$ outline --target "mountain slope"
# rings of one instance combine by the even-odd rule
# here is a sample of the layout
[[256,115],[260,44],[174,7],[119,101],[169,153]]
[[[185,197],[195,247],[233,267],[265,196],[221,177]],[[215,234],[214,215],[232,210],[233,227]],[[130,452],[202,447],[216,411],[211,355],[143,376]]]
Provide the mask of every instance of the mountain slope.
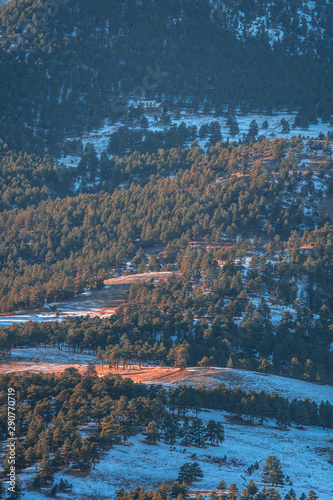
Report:
[[[64,133],[78,133],[87,128],[99,125],[105,117],[116,117],[123,113],[129,98],[141,96],[156,97],[168,107],[187,104],[195,108],[202,106],[222,112],[225,106],[240,106],[244,109],[304,108],[312,120],[318,113],[328,118],[333,113],[332,72],[328,63],[332,50],[330,21],[332,4],[316,4],[316,10],[300,2],[288,10],[277,2],[264,2],[260,8],[257,3],[243,1],[235,11],[217,2],[185,0],[169,2],[155,1],[113,1],[99,0],[93,4],[87,1],[59,2],[50,11],[37,0],[13,0],[0,8],[1,65],[6,76],[0,92],[0,101],[3,111],[0,135],[21,148],[34,143],[41,147],[44,141],[54,148],[62,139]],[[17,142],[17,126],[24,136]],[[36,138],[32,132],[33,126],[38,131]],[[288,35],[291,25],[293,35]]]

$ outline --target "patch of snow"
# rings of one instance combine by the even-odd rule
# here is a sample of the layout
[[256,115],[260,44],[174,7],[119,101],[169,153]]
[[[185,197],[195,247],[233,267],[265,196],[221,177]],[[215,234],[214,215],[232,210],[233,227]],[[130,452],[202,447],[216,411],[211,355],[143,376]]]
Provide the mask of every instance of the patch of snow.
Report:
[[300,380],[283,377],[275,375],[265,374],[243,370],[239,370],[227,368],[220,368],[216,367],[212,368],[218,372],[218,379],[215,384],[224,383],[227,387],[234,388],[239,387],[244,390],[254,390],[258,392],[262,390],[269,393],[274,392],[291,400],[295,398],[301,400],[307,397],[318,403],[329,400],[333,404],[333,387],[328,385],[320,385]]
[[[248,133],[250,124],[253,120],[257,121],[259,128],[259,135],[269,138],[280,137],[290,139],[294,136],[299,135],[312,138],[317,138],[321,131],[325,134],[332,128],[327,124],[323,124],[319,119],[317,124],[310,124],[308,129],[305,130],[299,127],[291,128],[290,132],[282,133],[281,119],[283,118],[292,124],[297,113],[279,112],[270,114],[258,113],[244,114],[239,111],[235,111],[235,117],[239,127],[239,133],[231,137],[229,127],[226,123],[228,119],[224,116],[216,116],[212,113],[202,112],[194,112],[187,110],[182,110],[179,118],[170,113],[171,122],[170,126],[166,126],[156,121],[153,116],[147,115],[148,123],[148,131],[160,131],[174,125],[179,126],[182,122],[187,126],[196,126],[198,131],[202,125],[209,124],[215,120],[219,123],[223,140],[237,141],[241,139],[243,135]],[[111,124],[106,120],[104,124],[100,129],[85,133],[81,136],[73,137],[67,137],[67,141],[81,139],[84,147],[89,143],[93,144],[99,159],[102,152],[106,150],[112,133],[115,132],[125,125],[131,130],[140,130],[140,121],[130,125],[121,121]],[[81,157],[73,154],[59,158],[58,162],[68,167],[77,167]],[[202,149],[206,149],[209,137],[196,139]],[[266,119],[269,124],[268,129],[262,129],[262,124]],[[77,189],[80,187],[78,183],[75,188]]]
[[7,315],[0,316],[0,326],[5,327],[15,323],[25,323],[29,321],[39,322],[52,321],[56,321],[60,322],[65,320],[61,316],[57,317],[55,314],[49,313],[41,313],[39,314]]

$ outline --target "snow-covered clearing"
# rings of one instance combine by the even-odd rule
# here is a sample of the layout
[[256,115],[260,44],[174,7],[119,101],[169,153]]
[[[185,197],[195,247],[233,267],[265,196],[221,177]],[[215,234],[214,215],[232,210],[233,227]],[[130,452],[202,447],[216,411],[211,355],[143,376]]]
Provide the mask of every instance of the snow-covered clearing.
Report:
[[[67,472],[57,473],[55,478],[57,482],[63,477],[73,484],[73,493],[63,494],[62,498],[67,500],[77,498],[83,500],[94,497],[101,500],[114,498],[119,487],[128,490],[140,485],[147,490],[158,487],[162,481],[172,482],[177,479],[179,468],[185,463],[197,461],[204,472],[204,477],[190,486],[192,494],[197,490],[204,492],[217,488],[218,483],[223,479],[227,484],[236,483],[241,491],[251,478],[244,471],[256,461],[260,462],[260,470],[253,473],[252,478],[261,488],[270,486],[262,482],[261,471],[268,455],[276,455],[283,465],[284,474],[289,476],[298,498],[303,491],[307,494],[310,489],[316,490],[320,500],[331,500],[331,486],[333,479],[333,467],[328,463],[329,453],[323,448],[332,449],[333,431],[310,428],[281,431],[270,421],[263,426],[250,426],[233,419],[226,412],[205,411],[198,416],[205,421],[211,419],[222,422],[225,428],[225,441],[218,446],[210,446],[206,448],[186,447],[177,444],[173,447],[162,442],[157,445],[144,444],[142,435],[131,437],[127,446],[118,445],[109,451],[89,474],[82,474]],[[45,495],[26,491],[25,500],[40,500],[49,498]],[[292,486],[287,485],[277,488],[282,495],[286,494]],[[20,474],[24,482],[33,477],[32,472]],[[213,463],[214,458],[222,459],[226,454],[226,462]]]
[[71,351],[61,351],[57,349],[49,347],[48,348],[41,347],[37,348],[19,348],[11,350],[11,355],[4,359],[0,365],[0,373],[4,374],[13,372],[17,373],[26,371],[35,372],[51,373],[55,372],[59,373],[70,367],[82,370],[86,367],[89,362],[93,362],[93,356],[91,355],[80,353],[75,353]]
[[[229,126],[226,123],[228,119],[226,116],[217,116],[213,113],[203,112],[193,112],[189,110],[183,110],[177,115],[170,112],[171,123],[167,126],[161,123],[158,117],[156,119],[149,113],[147,114],[148,124],[147,130],[152,131],[156,131],[165,129],[175,125],[178,126],[183,122],[188,126],[196,126],[199,132],[200,127],[205,124],[209,124],[215,120],[219,123],[223,140],[239,141],[243,135],[248,133],[251,121],[255,120],[259,127],[259,135],[269,138],[280,137],[284,137],[290,140],[293,136],[300,135],[304,137],[317,138],[322,131],[324,134],[333,129],[327,123],[323,123],[319,119],[317,124],[310,124],[308,129],[304,129],[300,127],[291,128],[297,113],[287,112],[275,112],[269,115],[262,113],[258,113],[244,114],[239,111],[235,111],[235,117],[239,127],[239,133],[231,137]],[[123,121],[119,121],[115,123],[110,123],[106,120],[104,124],[100,129],[85,133],[80,137],[67,137],[68,140],[81,139],[84,147],[89,143],[93,144],[98,157],[107,147],[111,134],[126,125],[131,130],[136,130],[140,129],[140,120],[130,124]],[[59,158],[58,162],[70,167],[77,167],[80,159],[80,155],[69,155]],[[284,118],[290,125],[290,132],[283,133],[280,121]],[[201,147],[205,149],[209,138],[198,139],[197,141]],[[262,128],[263,123],[267,120],[268,124],[268,129]]]
[[4,315],[0,316],[0,327],[6,327],[12,324],[17,323],[25,323],[29,321],[39,322],[50,321],[61,321],[65,320],[61,317],[57,317],[55,314],[49,313],[41,313],[31,314],[26,313],[22,314],[14,314],[6,316]]
[[69,364],[71,363],[82,364],[86,364],[93,361],[93,356],[85,353],[75,353],[72,351],[65,350],[60,350],[56,348],[48,347],[41,347],[37,348],[20,348],[12,349],[11,356],[14,361],[29,361],[40,362]]
[[[239,387],[244,390],[254,390],[258,392],[262,390],[269,393],[274,391],[290,400],[295,399],[303,399],[307,397],[319,404],[322,400],[327,400],[333,403],[333,387],[328,385],[320,385],[300,380],[292,379],[275,375],[264,374],[243,370],[238,370],[227,368],[212,368],[208,371],[212,371],[213,376],[212,381],[212,385],[217,385],[217,383],[224,383],[227,387],[234,388]],[[186,371],[191,371],[202,370],[196,368],[191,368]],[[208,380],[206,385],[209,385]]]
[[[0,326],[6,327],[14,323],[24,323],[30,321],[42,322],[45,321],[65,321],[67,317],[84,316],[105,318],[112,316],[117,308],[123,303],[125,294],[129,291],[131,284],[139,282],[149,281],[153,279],[155,283],[168,278],[173,274],[181,276],[179,272],[174,273],[166,271],[164,272],[150,272],[135,274],[128,274],[105,280],[103,288],[97,289],[87,290],[71,299],[64,301],[51,303],[37,310],[26,312],[20,311],[16,314],[0,315]],[[56,306],[59,316],[50,312],[50,306]]]

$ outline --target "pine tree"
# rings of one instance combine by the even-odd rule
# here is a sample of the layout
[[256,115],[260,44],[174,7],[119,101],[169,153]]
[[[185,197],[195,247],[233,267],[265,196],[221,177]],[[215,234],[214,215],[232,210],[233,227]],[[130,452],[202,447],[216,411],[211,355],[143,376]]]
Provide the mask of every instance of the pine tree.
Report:
[[198,418],[194,418],[191,424],[191,426],[192,440],[195,445],[200,447],[205,445],[205,428],[202,420]]
[[304,426],[309,425],[309,414],[305,405],[300,402],[298,402],[296,409],[296,413],[294,419],[296,424],[300,426],[302,428],[304,428]]
[[213,420],[209,420],[206,427],[206,431],[205,438],[209,440],[211,444],[215,443],[217,444],[223,442],[224,438],[224,428],[222,424]]
[[218,485],[217,488],[219,490],[223,490],[227,489],[227,485],[225,481],[223,480],[221,480]]
[[252,500],[258,491],[258,488],[252,479],[251,479],[248,484],[246,490],[243,491],[244,500]]
[[193,463],[185,463],[182,467],[181,465],[180,470],[178,476],[178,481],[189,483],[193,481],[203,477],[203,473],[202,470],[199,465],[197,461]]
[[185,417],[183,425],[181,429],[180,435],[182,439],[181,444],[183,444],[185,446],[189,446],[192,442],[193,437],[192,436],[191,427],[189,423],[189,419]]
[[317,494],[312,490],[310,490],[306,498],[306,500],[317,500],[319,498]]
[[170,494],[171,498],[178,498],[179,495],[181,495],[183,499],[187,499],[188,497],[188,488],[185,482],[183,482],[175,481],[172,485],[170,489]]
[[39,467],[38,472],[35,477],[33,483],[34,485],[38,487],[42,485],[45,485],[50,482],[52,483],[54,478],[54,464],[53,460],[49,459],[48,456],[44,456],[42,461]]
[[160,433],[158,429],[157,424],[154,422],[150,422],[146,428],[147,436],[147,441],[152,443],[156,444],[156,442],[160,440]]
[[235,483],[232,484],[231,483],[228,489],[228,500],[237,500],[238,494],[238,489]]
[[94,360],[95,364],[97,362],[101,362],[102,366],[102,370],[103,370],[104,360],[104,353],[100,346],[97,349],[97,351]]
[[281,462],[277,458],[276,456],[269,456],[266,460],[265,466],[263,468],[262,474],[264,482],[273,484],[271,486],[280,485],[284,484],[283,478],[284,480],[284,474],[282,470]]
[[259,129],[258,122],[257,124],[256,120],[252,120],[250,124],[248,134],[249,136],[254,138],[258,133]]
[[282,133],[289,133],[290,131],[290,125],[288,121],[284,118],[282,118],[280,122],[280,123],[282,127]]
[[163,428],[163,438],[167,442],[171,444],[174,444],[179,436],[180,432],[180,426],[179,422],[176,418],[172,418],[170,417],[172,416],[168,415],[167,416],[164,420],[162,428]]
[[274,488],[269,488],[264,491],[265,499],[270,500],[281,500],[281,497],[278,491]]
[[292,489],[290,489],[288,493],[285,496],[283,500],[296,500],[296,492]]
[[276,422],[279,428],[280,427],[286,429],[290,424],[290,417],[288,405],[285,401],[278,407]]

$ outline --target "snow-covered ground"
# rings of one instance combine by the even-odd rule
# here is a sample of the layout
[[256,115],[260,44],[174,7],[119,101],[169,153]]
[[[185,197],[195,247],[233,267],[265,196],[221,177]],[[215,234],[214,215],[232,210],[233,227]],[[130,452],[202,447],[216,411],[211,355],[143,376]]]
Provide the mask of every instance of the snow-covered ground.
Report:
[[[239,387],[244,390],[254,390],[258,392],[262,390],[269,393],[274,392],[291,400],[295,398],[301,399],[309,398],[317,403],[328,400],[333,404],[333,387],[328,385],[320,385],[300,380],[283,377],[275,375],[267,375],[249,371],[224,368],[211,368],[217,371],[217,379],[213,385],[217,385],[217,383],[224,383],[227,387],[234,388]],[[200,368],[191,368],[187,370],[197,371]]]
[[12,360],[16,362],[23,361],[28,361],[56,364],[69,364],[73,363],[78,364],[86,364],[93,361],[94,356],[84,353],[74,353],[73,351],[61,350],[51,347],[41,347],[37,348],[20,348],[12,349],[11,354]]
[[0,316],[0,326],[5,327],[15,323],[25,323],[29,321],[39,322],[50,321],[62,321],[65,319],[60,316],[58,318],[55,314],[49,313],[39,313],[37,314],[14,314],[6,316]]
[[5,327],[15,323],[25,323],[31,321],[35,322],[56,321],[61,322],[66,321],[66,317],[84,316],[95,317],[95,316],[102,317],[109,317],[114,314],[115,308],[108,308],[102,307],[100,302],[96,301],[79,302],[73,301],[67,301],[69,302],[58,303],[54,303],[61,312],[58,317],[56,314],[39,312],[32,314],[13,314],[0,316],[0,326]]
[[[179,126],[182,122],[189,126],[196,126],[199,132],[201,125],[208,124],[216,120],[220,125],[223,140],[238,141],[243,135],[248,133],[251,121],[255,120],[259,127],[259,135],[269,138],[280,137],[284,137],[289,139],[296,135],[300,135],[304,137],[317,138],[321,131],[325,134],[333,128],[326,123],[322,123],[320,119],[317,124],[310,124],[308,129],[303,129],[299,127],[292,128],[292,126],[296,113],[281,112],[268,115],[261,113],[243,114],[239,112],[235,112],[235,117],[239,127],[239,133],[234,136],[231,136],[226,116],[215,116],[213,113],[209,114],[205,112],[192,112],[188,110],[183,110],[177,117],[170,112],[171,124],[166,126],[160,123],[159,119],[155,120],[153,116],[147,115],[149,125],[147,130],[153,131],[162,130],[171,126],[175,125]],[[69,137],[68,140],[81,139],[84,147],[89,143],[94,145],[98,157],[107,147],[111,134],[126,125],[131,130],[135,130],[140,128],[140,119],[134,124],[129,125],[121,121],[111,124],[106,121],[104,125],[99,129],[84,134],[80,137]],[[59,158],[58,162],[70,167],[77,167],[81,156],[68,155],[63,157]],[[283,118],[289,123],[291,128],[289,133],[282,133],[281,118]],[[198,138],[197,141],[202,148],[206,148],[209,137],[202,139]],[[262,123],[267,120],[268,124],[268,129],[262,129]]]
[[93,362],[94,356],[84,353],[75,353],[72,351],[60,351],[60,350],[48,347],[46,348],[40,347],[38,348],[23,348],[13,349],[11,352],[11,356],[5,359],[0,366],[0,373],[4,374],[13,372],[16,373],[27,371],[37,373],[41,372],[46,373],[62,372],[69,367],[80,369],[86,366],[89,362]]
[[[275,455],[282,462],[284,474],[289,476],[298,498],[303,491],[307,494],[310,489],[316,490],[320,500],[332,500],[331,487],[333,480],[333,468],[328,462],[329,456],[323,449],[332,447],[333,432],[309,427],[303,430],[293,429],[286,431],[278,430],[272,422],[268,422],[263,426],[250,426],[235,422],[224,412],[205,411],[198,416],[205,421],[211,419],[222,422],[225,428],[225,441],[218,446],[210,446],[206,448],[186,447],[177,444],[173,447],[162,442],[155,446],[144,443],[142,434],[131,438],[127,446],[116,446],[108,452],[88,475],[68,472],[57,473],[55,479],[58,483],[61,478],[67,479],[73,486],[72,493],[62,494],[62,498],[67,500],[77,498],[83,500],[94,497],[100,500],[115,498],[117,490],[121,488],[129,490],[137,486],[143,487],[147,490],[158,487],[162,481],[171,482],[177,479],[180,466],[194,460],[198,462],[205,476],[191,485],[191,492],[216,489],[219,482],[223,479],[227,484],[236,483],[240,490],[244,489],[251,477],[261,489],[270,487],[262,482],[261,471],[266,459],[269,455]],[[26,491],[24,500],[43,500],[47,498],[46,494],[38,494]],[[244,471],[257,460],[261,468],[250,477]],[[283,497],[290,489],[290,484],[277,488]],[[21,478],[25,481],[33,477],[33,473],[22,473]],[[222,458],[226,455],[226,463],[213,463],[214,458]]]

